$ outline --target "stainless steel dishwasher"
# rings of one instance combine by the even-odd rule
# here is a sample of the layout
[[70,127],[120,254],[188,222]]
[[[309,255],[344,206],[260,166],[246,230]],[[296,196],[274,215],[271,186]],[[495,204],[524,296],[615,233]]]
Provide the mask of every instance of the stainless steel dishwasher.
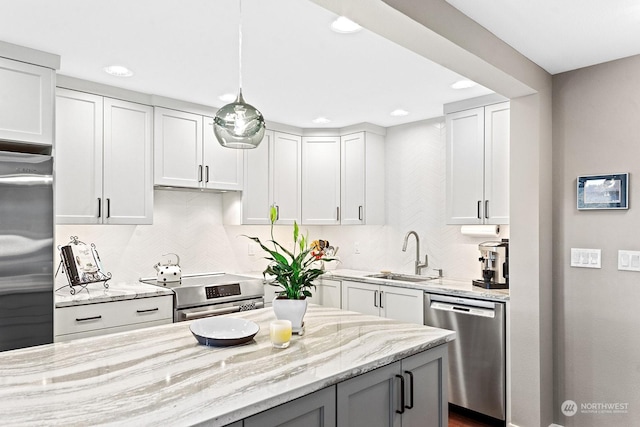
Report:
[[425,293],[424,320],[427,325],[456,331],[456,339],[449,344],[449,403],[501,420],[506,420],[506,340],[504,303],[474,299]]

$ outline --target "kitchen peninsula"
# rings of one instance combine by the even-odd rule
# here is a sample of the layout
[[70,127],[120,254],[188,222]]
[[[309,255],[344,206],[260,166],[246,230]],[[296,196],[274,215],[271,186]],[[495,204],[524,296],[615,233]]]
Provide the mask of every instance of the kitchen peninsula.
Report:
[[265,416],[273,420],[274,411],[285,407],[284,415],[293,415],[309,397],[323,393],[332,407],[324,410],[325,417],[337,419],[337,425],[355,426],[356,399],[349,399],[376,383],[386,386],[388,398],[379,405],[367,399],[366,414],[386,405],[390,417],[407,417],[406,425],[425,425],[425,410],[435,425],[446,425],[447,365],[446,344],[455,338],[454,332],[335,309],[311,305],[305,318],[306,334],[293,337],[289,349],[272,349],[269,337],[269,322],[275,318],[271,309],[255,310],[232,315],[257,322],[261,329],[253,340],[243,345],[228,347],[208,347],[199,345],[189,330],[190,321],[0,353],[0,417],[6,425],[196,425],[224,425],[244,420],[244,425],[264,425]]

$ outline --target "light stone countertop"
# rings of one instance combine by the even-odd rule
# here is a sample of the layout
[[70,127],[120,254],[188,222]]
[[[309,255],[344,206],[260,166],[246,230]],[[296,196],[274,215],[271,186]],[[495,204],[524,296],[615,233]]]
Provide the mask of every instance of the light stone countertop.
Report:
[[100,283],[90,283],[84,288],[77,286],[75,288],[76,294],[72,295],[68,286],[57,289],[54,294],[55,306],[57,308],[82,305],[117,301],[168,295],[174,295],[170,289],[138,282],[134,284],[124,283],[114,283],[108,282],[110,288],[105,288],[101,281]]
[[3,425],[87,425],[184,426],[207,422],[214,426],[225,425],[379,367],[454,340],[455,332],[318,306],[310,305],[305,317],[306,335],[293,337],[288,349],[273,349],[269,339],[269,322],[275,319],[272,308],[235,313],[232,317],[249,319],[259,324],[260,330],[251,342],[233,347],[210,347],[199,345],[189,330],[190,321],[138,330],[39,346],[0,353],[0,419]]
[[496,301],[509,301],[509,289],[484,289],[479,287],[473,286],[471,280],[464,280],[445,278],[437,278],[429,280],[425,275],[425,282],[409,282],[379,278],[372,278],[366,276],[381,273],[377,272],[344,269],[328,270],[322,277],[328,279],[335,278],[341,280],[348,280],[382,284],[392,286],[423,290],[428,292],[449,295],[482,299]]

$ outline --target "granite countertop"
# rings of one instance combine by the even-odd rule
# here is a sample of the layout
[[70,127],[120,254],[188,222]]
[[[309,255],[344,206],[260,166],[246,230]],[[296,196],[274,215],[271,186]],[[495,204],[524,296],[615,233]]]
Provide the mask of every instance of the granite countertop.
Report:
[[134,284],[124,283],[114,283],[108,282],[109,287],[105,288],[101,281],[100,283],[91,283],[83,288],[78,286],[74,287],[76,292],[73,296],[68,285],[57,289],[54,294],[55,306],[57,308],[107,302],[170,295],[174,295],[170,289],[138,282]]
[[369,275],[381,273],[379,272],[364,271],[344,269],[327,271],[322,277],[366,282],[371,283],[378,283],[391,286],[423,290],[428,292],[497,301],[509,301],[509,289],[484,289],[479,287],[473,286],[471,280],[464,280],[445,278],[435,278],[430,280],[426,275],[424,282],[409,282],[379,278],[366,277]]
[[260,330],[253,340],[243,345],[231,347],[210,347],[199,345],[188,329],[191,322],[174,323],[145,329],[9,351],[0,353],[0,420],[7,425],[162,425],[191,425],[208,421],[212,425],[225,425],[379,367],[453,340],[455,332],[318,306],[311,305],[305,317],[306,331],[304,336],[294,336],[288,349],[273,349],[269,339],[269,322],[275,319],[272,308],[236,313],[232,317],[249,319],[259,324]]

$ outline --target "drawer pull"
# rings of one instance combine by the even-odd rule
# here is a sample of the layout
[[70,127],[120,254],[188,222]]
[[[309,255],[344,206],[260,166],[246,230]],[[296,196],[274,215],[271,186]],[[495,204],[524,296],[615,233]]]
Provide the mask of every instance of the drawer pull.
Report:
[[140,310],[136,310],[136,312],[140,314],[145,313],[154,312],[159,311],[159,308],[157,306],[156,308]]
[[102,316],[100,315],[96,316],[83,318],[76,318],[77,323],[78,322],[94,320],[98,320],[102,318]]

